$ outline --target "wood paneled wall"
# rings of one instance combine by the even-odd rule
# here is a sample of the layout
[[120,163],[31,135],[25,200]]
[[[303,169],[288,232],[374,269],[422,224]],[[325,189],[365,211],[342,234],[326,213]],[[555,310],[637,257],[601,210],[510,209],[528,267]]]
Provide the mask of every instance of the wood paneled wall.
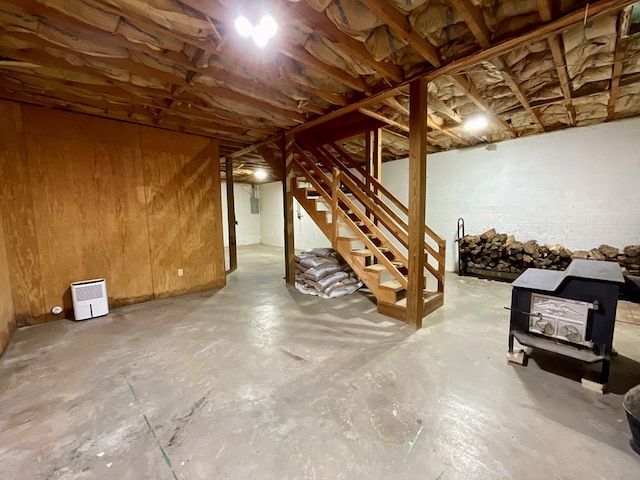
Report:
[[14,310],[11,292],[11,288],[8,270],[8,263],[5,246],[4,235],[2,224],[2,217],[0,212],[0,355],[2,354],[15,328]]
[[[161,130],[93,117],[0,101],[1,143],[9,142],[0,151],[0,174],[4,180],[0,195],[16,319],[19,324],[33,324],[57,318],[48,313],[54,305],[63,305],[67,317],[72,311],[69,285],[72,281],[106,277],[110,303],[112,307],[180,293],[221,286],[225,283],[218,148],[216,142],[206,138]],[[178,277],[178,269],[184,269],[184,276]]]

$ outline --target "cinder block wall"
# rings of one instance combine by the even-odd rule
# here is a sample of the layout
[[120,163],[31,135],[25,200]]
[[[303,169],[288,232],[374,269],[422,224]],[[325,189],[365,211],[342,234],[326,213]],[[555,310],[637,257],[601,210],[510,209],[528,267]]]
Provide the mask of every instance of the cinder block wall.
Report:
[[[236,220],[239,224],[236,226],[237,246],[261,244],[261,217],[263,209],[266,207],[260,198],[260,212],[252,215],[250,202],[251,196],[251,184],[234,183],[234,197]],[[223,224],[224,246],[228,246],[227,195],[226,186],[226,182],[222,182],[221,189]]]
[[[482,146],[441,153],[428,156],[427,223],[448,240],[447,270],[454,270],[457,257],[455,240],[457,217],[464,217],[467,233],[480,233],[494,226],[498,231],[514,234],[520,240],[534,239],[546,243],[560,243],[571,249],[593,248],[603,243],[618,247],[640,242],[640,117],[598,125],[569,129]],[[383,164],[383,183],[403,201],[407,201],[407,181],[408,161],[404,159]]]

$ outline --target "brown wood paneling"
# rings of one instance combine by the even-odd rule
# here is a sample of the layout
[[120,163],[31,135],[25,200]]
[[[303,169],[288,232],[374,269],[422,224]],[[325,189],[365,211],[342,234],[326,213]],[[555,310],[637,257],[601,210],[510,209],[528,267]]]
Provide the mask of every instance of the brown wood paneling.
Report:
[[153,297],[146,222],[146,204],[144,195],[138,195],[138,187],[143,186],[142,165],[136,126],[33,107],[23,107],[28,164],[33,192],[33,207],[37,233],[46,310],[50,310],[55,305],[63,304],[67,314],[71,314],[72,308],[69,284],[74,281],[106,277],[110,304],[114,306],[145,300]]
[[4,233],[2,225],[2,216],[0,211],[0,355],[1,355],[9,341],[15,328],[15,324],[14,311],[8,267],[8,261],[5,248]]
[[[54,305],[63,305],[69,317],[72,310],[69,285],[72,281],[106,277],[111,307],[152,298],[225,285],[218,145],[209,139],[76,114],[0,101],[0,202],[14,307],[18,323],[31,324],[58,318],[48,313]],[[184,268],[184,277],[178,277],[177,268]]]
[[[225,284],[218,148],[217,143],[204,138],[184,136],[178,133],[162,132],[144,127],[141,131],[145,182],[148,206],[150,247],[152,263],[154,287],[157,296],[164,296],[204,288],[221,286]],[[183,269],[183,277],[178,276],[178,269]]]
[[45,310],[39,251],[33,209],[31,183],[26,158],[22,115],[20,104],[0,101],[0,180],[0,208],[3,212],[3,222],[13,301],[17,325],[31,325]]

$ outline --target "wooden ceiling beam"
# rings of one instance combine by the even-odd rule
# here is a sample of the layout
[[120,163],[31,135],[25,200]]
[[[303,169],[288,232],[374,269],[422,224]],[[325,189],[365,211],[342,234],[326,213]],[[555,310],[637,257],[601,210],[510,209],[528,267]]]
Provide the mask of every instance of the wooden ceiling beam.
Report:
[[[130,11],[125,11],[112,3],[108,3],[103,1],[99,2],[92,0],[83,0],[83,2],[98,10],[116,15],[126,19],[134,28],[139,28],[144,27],[145,32],[151,30],[171,37],[186,44],[191,45],[199,49],[203,52],[211,52],[216,50],[214,39],[209,38],[200,40],[192,37],[188,35],[184,35],[171,29],[164,25],[155,22],[151,19]],[[90,18],[80,15],[72,15],[71,18],[92,27],[99,28]],[[47,6],[59,12],[63,15],[69,16],[62,7],[63,2],[48,2]],[[212,24],[212,29],[219,37],[219,35]],[[26,3],[22,0],[20,0],[21,5]],[[191,64],[195,66],[195,61]]]
[[482,12],[479,7],[475,6],[470,0],[449,0],[449,4],[453,7],[462,18],[482,48],[488,48],[491,43],[491,36],[484,19]]
[[186,85],[186,79],[174,74],[160,70],[155,69],[127,58],[99,57],[94,57],[71,50],[70,47],[65,47],[42,38],[30,33],[14,32],[8,32],[0,27],[0,32],[16,39],[37,45],[44,51],[53,49],[97,63],[102,63],[114,67],[123,71],[150,78],[155,78],[167,84]]
[[[442,133],[452,138],[459,143],[466,146],[470,145],[469,141],[461,137],[450,131],[446,130],[439,125],[430,115],[427,115],[427,126],[431,129]],[[409,111],[406,107],[402,106],[399,102],[395,101],[388,102],[390,101],[385,100],[384,103],[394,109],[395,109],[401,113],[407,115]],[[428,102],[432,101],[430,95],[428,98]],[[434,139],[441,147],[445,147],[438,142]],[[364,109],[359,110],[363,113]]]
[[362,78],[353,76],[341,69],[325,63],[319,60],[308,52],[302,46],[295,44],[281,45],[280,52],[294,60],[300,64],[313,69],[322,74],[326,75],[334,80],[355,90],[370,95],[371,89]]
[[543,22],[548,22],[552,20],[553,16],[552,0],[537,0],[538,11]]
[[359,1],[375,14],[383,23],[387,24],[392,33],[410,45],[424,58],[435,67],[440,67],[442,64],[437,49],[418,33],[413,30],[406,16],[386,0],[361,0]]
[[626,42],[618,36],[618,39],[616,45],[614,57],[614,62],[612,72],[612,76],[610,89],[609,100],[607,107],[607,116],[605,121],[609,121],[613,120],[615,113],[616,105],[622,72],[623,62],[627,48]]
[[470,146],[471,145],[470,141],[461,137],[453,132],[449,130],[445,129],[439,125],[428,115],[427,118],[427,124],[430,128],[443,134],[453,139],[459,143],[466,146]]
[[[106,44],[114,44],[120,47],[146,54],[155,55],[160,54],[147,46],[131,42],[119,34],[112,34],[98,30],[94,27],[90,31],[74,17],[67,16],[64,12],[47,7],[33,0],[19,0],[22,8],[29,7],[29,12],[38,12],[50,19],[70,27],[86,31],[88,37],[95,41]],[[306,105],[303,109],[295,100],[276,90],[267,86],[260,86],[256,81],[252,86],[250,81],[219,69],[209,68],[204,73],[209,72],[214,75],[218,75],[224,82],[243,86],[249,90],[245,93],[249,96],[262,96],[257,100],[274,98],[284,103],[290,104],[296,111],[305,110],[318,114],[323,114],[324,110],[311,104]],[[179,85],[186,85],[190,83],[197,70],[193,64],[193,60],[188,58],[184,53],[164,50],[161,55],[163,59],[167,59],[186,71],[185,79],[174,74],[171,83]],[[151,67],[147,67],[151,71],[146,74],[159,79],[163,71]],[[130,59],[128,63],[136,63],[143,65]],[[102,61],[104,57],[100,57],[98,61]],[[169,82],[169,77],[164,77]]]
[[[321,61],[296,44],[290,45],[285,42],[281,42],[278,46],[278,51],[286,56],[291,58],[302,65],[312,68],[357,91],[364,92],[370,94],[370,87],[361,78],[352,76],[345,71]],[[183,2],[189,6],[226,24],[231,29],[235,28],[233,26],[235,19],[228,9],[217,0],[183,0]]]
[[[308,119],[306,115],[280,107],[276,107],[264,101],[255,99],[230,89],[223,87],[209,87],[205,85],[197,85],[197,93],[204,93],[213,97],[221,98],[242,104],[250,107],[259,111],[264,111],[277,116],[290,119],[299,123],[304,123]],[[196,87],[186,89],[193,94],[195,94]]]
[[545,127],[541,119],[538,111],[532,108],[516,77],[510,69],[502,59],[501,57],[497,57],[490,62],[500,71],[500,72],[503,79],[511,89],[518,100],[541,131],[545,131]]
[[[50,99],[40,95],[28,92],[16,92],[10,89],[8,90],[0,85],[0,99],[39,106],[70,111],[81,114],[110,119],[140,125],[166,130],[175,131],[179,130],[185,133],[216,139],[220,144],[233,148],[240,148],[244,145],[248,144],[247,140],[241,141],[235,141],[227,138],[215,136],[208,132],[203,131],[196,128],[185,128],[184,125],[172,124],[170,127],[154,124],[151,118],[147,121],[132,118],[130,112],[115,109],[105,110],[105,114],[89,113],[85,112],[77,105],[62,106],[60,103],[70,103],[56,98]],[[86,108],[90,105],[84,105]]]
[[[180,108],[176,109],[175,99],[168,90],[155,89],[147,87],[136,86],[116,80],[96,70],[91,70],[68,63],[64,57],[57,57],[38,50],[10,50],[0,47],[0,54],[8,58],[14,58],[25,61],[31,61],[63,73],[68,72],[76,72],[104,83],[111,84],[114,88],[118,88],[123,92],[129,92],[130,96],[125,97],[132,103],[137,103],[164,109],[168,105],[174,105],[169,108],[181,112]],[[227,116],[221,117],[218,111],[203,107],[204,101],[197,97],[182,94],[181,100],[191,105],[190,111],[185,113],[206,118],[217,117],[233,126],[249,129],[271,135],[276,133],[277,129],[253,125],[242,118],[234,120]],[[95,86],[96,90],[104,87]],[[152,100],[157,99],[157,103]],[[86,88],[94,87],[91,85]]]
[[338,29],[328,18],[326,15],[315,10],[305,2],[292,2],[286,1],[288,10],[292,17],[304,24],[320,31],[323,36],[338,44],[341,50],[350,55],[359,61],[372,68],[388,79],[395,82],[400,82],[404,80],[403,69],[390,62],[382,62],[376,61],[362,43]]
[[[462,121],[458,114],[451,108],[438,98],[431,94],[428,94],[428,109],[429,113],[437,112],[449,118],[459,125]],[[388,98],[383,101],[383,103],[409,117],[409,109],[393,98]]]
[[575,108],[572,102],[572,95],[570,87],[570,82],[567,71],[565,58],[560,44],[559,35],[553,35],[547,39],[551,50],[564,99],[567,112],[571,126],[576,126],[576,113]]
[[290,107],[296,111],[300,112],[305,110],[314,113],[321,114],[325,111],[318,106],[310,103],[306,105],[300,105],[299,102],[278,90],[253,80],[233,74],[221,69],[213,67],[207,67],[199,70],[198,74],[206,75],[215,79],[216,81],[224,83],[226,87],[237,91],[241,89],[241,93],[246,94],[258,100],[262,100],[275,106],[285,106]]
[[[359,108],[371,106],[393,96],[397,95],[398,91],[417,78],[426,78],[430,80],[446,75],[450,75],[458,73],[464,69],[508,52],[515,48],[549,38],[577,23],[584,21],[585,15],[584,10],[580,9],[571,12],[553,21],[535,28],[525,33],[512,37],[481,51],[471,53],[455,61],[450,62],[436,69],[419,74],[397,85],[381,90],[372,96],[351,103],[339,109],[334,110],[321,117],[316,118],[298,127],[294,127],[290,133],[294,134],[317,126],[357,110]],[[636,0],[601,0],[591,3],[587,15],[587,19],[591,19],[618,11],[627,6],[633,4]],[[624,78],[620,83],[624,83]]]
[[270,85],[277,88],[277,84],[293,88],[314,96],[332,105],[345,106],[349,103],[348,99],[342,95],[325,92],[320,89],[308,85],[282,75],[276,66],[272,64],[254,64],[246,65],[246,58],[239,52],[237,52],[233,49],[227,49],[224,54],[216,53],[216,57],[221,61],[230,61],[242,65],[254,74],[258,78]]
[[371,110],[364,108],[362,108],[357,111],[371,118],[381,121],[390,126],[397,128],[402,131],[409,133],[410,131],[409,127],[406,125],[388,118],[378,113]]
[[144,44],[132,42],[116,30],[116,33],[99,30],[93,25],[89,25],[81,22],[75,17],[70,16],[63,12],[33,0],[3,0],[12,3],[14,12],[21,14],[28,18],[35,15],[55,24],[56,28],[68,35],[89,40],[98,44],[115,46],[149,55],[156,56],[160,53],[163,59],[187,69],[191,68],[190,59],[185,53],[166,50],[160,52]]
[[[491,39],[490,34],[481,11],[478,7],[472,4],[470,0],[454,0],[450,2],[461,16],[473,34],[480,45],[484,48],[488,48],[491,43]],[[499,55],[490,62],[501,72],[502,78],[512,91],[518,100],[529,114],[534,122],[542,132],[546,130],[537,111],[531,108],[528,101],[516,77],[507,66]],[[509,129],[513,134],[516,130]],[[497,115],[491,111],[492,116]]]
[[503,129],[507,131],[512,137],[517,137],[517,133],[513,126],[495,114],[488,103],[480,94],[464,74],[460,74],[451,77],[457,87],[461,89],[477,107],[484,112]]

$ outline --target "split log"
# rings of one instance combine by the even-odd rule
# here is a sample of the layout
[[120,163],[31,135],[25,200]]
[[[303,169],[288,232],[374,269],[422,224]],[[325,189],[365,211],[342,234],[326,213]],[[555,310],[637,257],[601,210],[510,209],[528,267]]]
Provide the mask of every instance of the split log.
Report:
[[461,264],[466,267],[504,272],[521,273],[528,268],[539,268],[562,271],[566,269],[573,259],[589,259],[601,261],[617,261],[625,271],[632,275],[640,275],[640,245],[629,245],[621,249],[604,244],[590,250],[582,250],[572,251],[559,244],[549,245],[539,245],[536,240],[530,240],[524,243],[517,241],[513,235],[497,233],[495,229],[490,229],[480,235],[468,235],[458,240]]

